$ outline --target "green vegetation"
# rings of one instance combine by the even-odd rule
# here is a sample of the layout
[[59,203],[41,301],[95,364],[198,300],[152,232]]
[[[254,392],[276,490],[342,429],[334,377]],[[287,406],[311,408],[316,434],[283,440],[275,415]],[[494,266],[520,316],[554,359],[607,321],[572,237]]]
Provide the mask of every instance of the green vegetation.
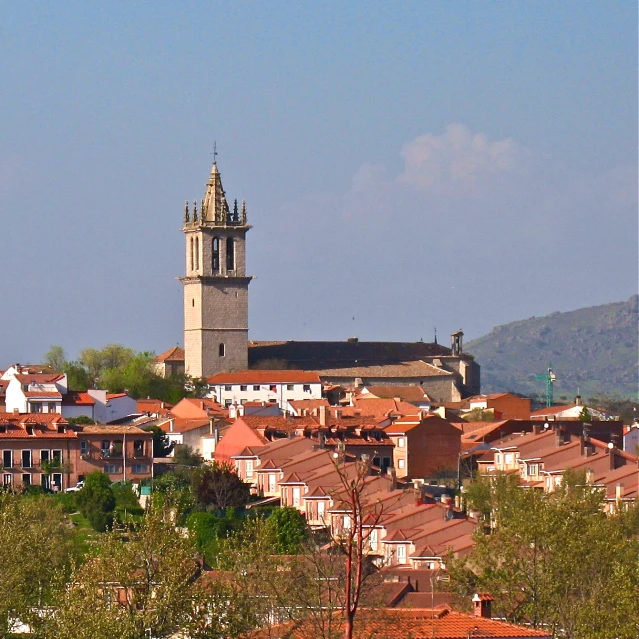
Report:
[[587,308],[514,322],[494,328],[489,334],[466,344],[466,350],[474,355],[482,367],[482,392],[512,391],[531,396],[544,396],[543,382],[535,381],[535,375],[544,374],[550,361],[557,376],[554,388],[555,397],[573,398],[579,388],[583,397],[617,396],[637,400],[638,350],[638,296],[634,296],[628,301]]
[[173,449],[173,443],[171,443],[167,435],[159,426],[153,425],[143,428],[143,430],[153,433],[153,457],[167,457]]
[[250,499],[249,485],[242,481],[238,476],[234,467],[229,464],[222,464],[216,462],[199,467],[192,475],[192,484],[193,494],[197,504],[200,508],[210,510],[224,510],[228,508],[237,508],[244,507]]
[[101,471],[96,471],[87,475],[84,486],[77,495],[77,503],[82,514],[90,523],[93,528],[99,532],[104,532],[113,525],[113,515],[116,504],[116,500],[109,476]]
[[536,628],[547,628],[567,639],[600,639],[604,638],[635,639],[639,630],[639,563],[639,542],[636,537],[639,521],[639,510],[610,515],[604,513],[601,492],[586,482],[585,474],[566,473],[563,485],[551,494],[519,488],[518,476],[499,476],[492,481],[480,480],[471,485],[467,494],[470,507],[478,510],[492,530],[488,535],[480,527],[475,536],[476,546],[464,559],[448,561],[453,583],[461,596],[467,598],[475,592],[484,591],[498,594],[494,603],[494,614],[514,622],[529,622]]
[[101,349],[86,348],[81,351],[77,361],[68,361],[61,346],[52,346],[44,356],[45,363],[54,370],[67,373],[69,389],[84,390],[96,386],[114,393],[127,391],[133,398],[152,397],[171,403],[176,403],[182,398],[193,394],[199,387],[196,383],[184,376],[163,377],[156,372],[154,366],[154,352],[138,352],[118,344],[110,344]]

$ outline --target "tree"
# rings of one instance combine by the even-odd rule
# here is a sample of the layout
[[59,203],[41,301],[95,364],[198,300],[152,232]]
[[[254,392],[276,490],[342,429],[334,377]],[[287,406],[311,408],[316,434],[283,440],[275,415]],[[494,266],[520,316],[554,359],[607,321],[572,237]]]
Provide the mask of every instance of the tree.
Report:
[[0,495],[0,637],[5,638],[10,634],[9,620],[19,620],[32,626],[37,631],[42,620],[38,612],[44,606],[55,604],[57,595],[68,577],[75,552],[74,548],[72,527],[60,508],[52,499],[43,496],[25,498],[5,493]]
[[93,528],[99,532],[104,532],[113,525],[113,514],[116,504],[115,496],[111,487],[111,482],[108,475],[100,471],[96,471],[87,475],[84,486],[77,495],[77,502],[81,512],[88,520]]
[[86,369],[90,377],[94,380],[98,380],[106,369],[116,369],[126,366],[135,355],[135,351],[120,344],[110,344],[101,349],[86,348],[81,351],[79,361]]
[[307,529],[305,517],[296,509],[291,507],[283,507],[275,509],[267,520],[267,526],[272,529],[273,535],[273,549],[276,554],[293,555],[299,553],[306,537]]
[[167,457],[173,449],[175,443],[170,441],[166,433],[157,425],[152,425],[142,429],[153,434],[153,457]]
[[174,447],[174,453],[173,457],[175,461],[176,465],[192,467],[201,466],[204,461],[201,455],[193,450],[191,446],[183,444],[179,444]]
[[[481,528],[476,533],[474,550],[463,559],[449,562],[452,578],[458,593],[466,597],[480,590],[500,594],[495,603],[496,614],[514,622],[526,621],[537,627],[547,627],[569,639],[635,638],[639,629],[639,567],[635,559],[639,554],[639,543],[636,538],[636,513],[604,514],[601,491],[586,482],[584,474],[565,473],[562,485],[549,495],[537,490],[519,488],[517,479],[499,476],[488,484],[488,500],[485,489],[475,491],[490,514],[491,533],[487,536]],[[471,506],[481,509],[481,505],[470,495]]]
[[66,418],[69,424],[82,425],[89,425],[96,424],[96,421],[89,417],[85,415],[81,415],[79,416]]
[[59,373],[64,372],[67,362],[64,348],[58,345],[52,345],[44,356],[44,363],[54,371]]
[[483,409],[478,407],[471,410],[463,414],[463,419],[468,422],[483,421],[490,422],[495,421],[494,409]]
[[141,639],[146,636],[159,637],[186,636],[194,638],[236,636],[245,629],[243,595],[229,585],[210,577],[203,580],[201,567],[191,539],[176,529],[165,510],[153,506],[140,524],[133,529],[127,541],[114,532],[107,533],[98,541],[94,556],[76,571],[56,614],[49,619],[45,634],[46,639]]
[[578,417],[580,421],[584,422],[588,422],[592,421],[592,416],[591,411],[587,408],[589,407],[584,406],[581,410]]
[[193,494],[199,506],[205,508],[223,510],[230,507],[244,507],[250,499],[250,486],[240,479],[234,467],[229,464],[215,462],[204,466],[193,473],[192,480]]

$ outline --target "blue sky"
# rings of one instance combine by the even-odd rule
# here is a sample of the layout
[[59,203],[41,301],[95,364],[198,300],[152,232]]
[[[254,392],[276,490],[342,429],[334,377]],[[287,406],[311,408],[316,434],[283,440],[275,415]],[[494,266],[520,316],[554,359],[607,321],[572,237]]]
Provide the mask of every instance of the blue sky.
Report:
[[250,334],[253,339],[327,339],[430,340],[435,324],[441,336],[461,327],[471,339],[506,321],[629,298],[637,288],[637,8],[630,2],[318,2],[314,3],[124,2],[6,3],[1,24],[0,208],[4,265],[0,290],[4,303],[0,363],[37,361],[51,344],[62,344],[73,357],[83,347],[119,342],[141,350],[161,351],[182,340],[181,276],[184,266],[183,239],[179,231],[184,199],[201,199],[217,140],[220,169],[229,198],[247,199],[250,223],[248,269],[257,279],[251,284]]

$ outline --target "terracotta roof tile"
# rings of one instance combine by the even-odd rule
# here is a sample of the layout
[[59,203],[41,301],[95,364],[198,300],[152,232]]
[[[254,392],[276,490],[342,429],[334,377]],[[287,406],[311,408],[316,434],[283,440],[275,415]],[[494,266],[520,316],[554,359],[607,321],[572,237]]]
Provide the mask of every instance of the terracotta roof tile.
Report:
[[179,362],[183,363],[185,360],[185,350],[177,346],[175,346],[157,356],[155,359],[156,362]]

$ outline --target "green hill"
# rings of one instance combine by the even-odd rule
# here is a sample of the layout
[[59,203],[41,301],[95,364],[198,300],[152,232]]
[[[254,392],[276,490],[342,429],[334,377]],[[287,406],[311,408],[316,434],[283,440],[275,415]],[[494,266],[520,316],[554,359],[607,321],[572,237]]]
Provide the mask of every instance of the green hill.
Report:
[[481,366],[482,392],[512,391],[529,395],[545,395],[545,383],[534,379],[535,375],[545,374],[549,361],[557,377],[554,388],[555,401],[572,400],[579,387],[584,398],[609,394],[636,399],[638,388],[638,306],[639,298],[636,294],[627,301],[586,308],[564,313],[556,312],[544,317],[535,317],[496,327],[488,334],[465,345],[465,350],[474,355]]

